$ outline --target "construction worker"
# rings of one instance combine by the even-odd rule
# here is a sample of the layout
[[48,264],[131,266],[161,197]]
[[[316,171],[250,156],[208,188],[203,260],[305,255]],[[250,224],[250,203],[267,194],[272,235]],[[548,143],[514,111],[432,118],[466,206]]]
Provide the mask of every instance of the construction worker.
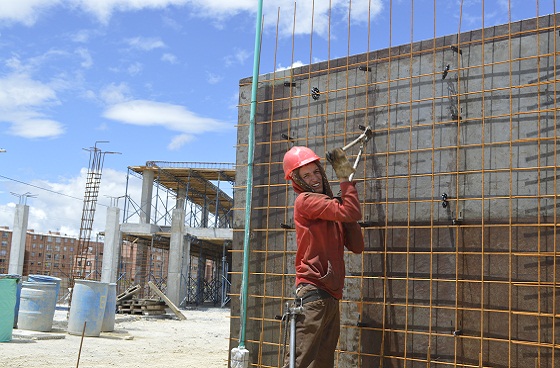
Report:
[[[295,262],[296,280],[296,303],[303,305],[303,314],[297,315],[296,328],[295,367],[300,368],[334,368],[334,355],[340,331],[339,301],[342,297],[345,276],[344,247],[357,254],[364,250],[364,239],[358,222],[362,215],[357,191],[354,184],[347,179],[355,171],[342,149],[338,148],[331,152],[329,159],[340,182],[341,198],[334,197],[319,157],[308,147],[294,146],[284,155],[283,166],[286,180],[291,180],[293,188],[298,195],[294,204],[294,219],[297,241],[297,249]],[[289,351],[285,359],[285,367],[289,367]]]

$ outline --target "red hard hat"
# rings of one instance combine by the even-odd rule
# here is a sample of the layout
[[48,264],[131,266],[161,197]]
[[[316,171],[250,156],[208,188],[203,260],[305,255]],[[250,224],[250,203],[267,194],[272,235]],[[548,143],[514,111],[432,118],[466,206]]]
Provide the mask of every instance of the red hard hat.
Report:
[[285,175],[285,180],[290,180],[292,172],[297,169],[312,162],[320,160],[319,156],[309,148],[301,146],[294,146],[284,155],[283,162],[283,168]]

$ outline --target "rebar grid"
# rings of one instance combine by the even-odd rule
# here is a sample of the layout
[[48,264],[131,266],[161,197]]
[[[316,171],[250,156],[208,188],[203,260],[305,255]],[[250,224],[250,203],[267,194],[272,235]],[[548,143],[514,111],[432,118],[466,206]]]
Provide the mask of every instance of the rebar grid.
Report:
[[[307,145],[320,155],[353,139],[360,133],[359,125],[370,125],[374,133],[355,178],[361,198],[366,249],[361,256],[347,254],[347,282],[341,306],[342,326],[335,367],[555,367],[558,363],[557,258],[556,244],[557,234],[557,57],[558,27],[555,4],[552,16],[539,15],[539,1],[535,2],[537,18],[512,22],[510,3],[507,25],[486,27],[484,1],[480,2],[481,28],[471,32],[462,31],[463,4],[461,0],[456,35],[441,37],[436,32],[437,1],[433,3],[433,39],[414,42],[415,6],[425,6],[410,1],[410,43],[393,46],[393,1],[388,2],[390,29],[387,49],[370,51],[370,19],[365,54],[350,55],[351,19],[348,12],[348,56],[333,61],[330,56],[331,27],[329,18],[328,60],[314,65],[313,29],[309,41],[309,65],[277,72],[279,10],[277,15],[273,73],[260,76],[256,127],[255,170],[248,323],[248,348],[252,353],[251,366],[274,367],[282,366],[280,316],[284,304],[293,297],[295,238],[292,221],[294,193],[282,176],[282,155],[293,145]],[[242,231],[243,184],[236,185],[235,192],[232,302],[239,293],[241,250],[235,246]],[[241,97],[237,167],[243,169],[244,133],[249,102]],[[237,305],[232,303],[232,347],[239,324]],[[296,61],[295,28],[291,40],[291,62]],[[240,91],[249,88],[251,79],[240,81]],[[312,87],[321,86],[318,100],[313,99]],[[293,20],[297,20],[297,9],[294,5]],[[333,171],[327,166],[328,175],[334,179]]]

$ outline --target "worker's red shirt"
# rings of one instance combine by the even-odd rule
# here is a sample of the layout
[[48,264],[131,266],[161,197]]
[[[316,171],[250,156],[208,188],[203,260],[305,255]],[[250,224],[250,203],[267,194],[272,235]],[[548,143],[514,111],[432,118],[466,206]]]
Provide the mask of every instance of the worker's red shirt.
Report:
[[361,219],[361,210],[357,192],[353,183],[349,182],[340,183],[342,203],[324,194],[305,192],[300,193],[295,200],[294,209],[294,218],[297,240],[297,249],[295,266],[296,272],[296,285],[303,283],[312,284],[328,292],[337,299],[341,299],[345,276],[344,247],[355,253],[361,253],[364,248],[364,242],[360,226],[357,222]]

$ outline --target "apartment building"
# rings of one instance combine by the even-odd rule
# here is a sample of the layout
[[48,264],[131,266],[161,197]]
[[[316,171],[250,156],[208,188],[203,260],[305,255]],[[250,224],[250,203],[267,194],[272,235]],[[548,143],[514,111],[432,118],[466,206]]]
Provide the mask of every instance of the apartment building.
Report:
[[[23,273],[24,275],[33,274],[43,274],[58,277],[62,279],[70,277],[75,249],[78,243],[78,239],[59,232],[48,231],[47,233],[39,233],[30,228],[26,235],[26,240]],[[98,235],[95,240],[91,241],[88,250],[86,264],[86,277],[93,278],[91,273],[101,273],[101,263],[103,251],[103,245],[102,238]],[[1,240],[0,251],[0,273],[6,273],[8,269],[12,239],[12,231],[6,226],[0,226],[0,236]]]

